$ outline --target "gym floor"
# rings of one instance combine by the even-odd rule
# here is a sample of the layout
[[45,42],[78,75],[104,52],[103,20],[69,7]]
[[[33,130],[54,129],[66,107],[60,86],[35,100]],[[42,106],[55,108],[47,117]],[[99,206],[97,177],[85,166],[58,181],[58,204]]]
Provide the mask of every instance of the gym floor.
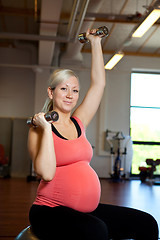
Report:
[[[1,177],[0,182],[0,240],[13,240],[18,234],[21,230],[25,228],[29,225],[28,216],[29,209],[35,197],[36,191],[38,185],[38,181],[34,181],[28,182],[23,178],[16,178],[2,179]],[[160,186],[156,185],[152,185],[148,183],[142,183],[138,180],[134,180],[118,182],[114,182],[108,179],[100,179],[102,188],[101,201],[102,203],[106,203],[124,206],[136,208],[147,212],[151,214],[155,217],[158,223],[160,227]]]

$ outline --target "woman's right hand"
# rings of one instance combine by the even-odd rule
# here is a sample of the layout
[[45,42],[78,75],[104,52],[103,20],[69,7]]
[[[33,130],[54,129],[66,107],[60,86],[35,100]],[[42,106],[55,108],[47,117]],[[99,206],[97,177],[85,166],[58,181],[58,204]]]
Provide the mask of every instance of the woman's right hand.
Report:
[[50,123],[46,121],[45,116],[44,117],[45,113],[44,112],[40,112],[40,113],[35,114],[32,119],[32,121],[34,125],[39,127],[43,129],[48,128],[49,127],[50,129]]

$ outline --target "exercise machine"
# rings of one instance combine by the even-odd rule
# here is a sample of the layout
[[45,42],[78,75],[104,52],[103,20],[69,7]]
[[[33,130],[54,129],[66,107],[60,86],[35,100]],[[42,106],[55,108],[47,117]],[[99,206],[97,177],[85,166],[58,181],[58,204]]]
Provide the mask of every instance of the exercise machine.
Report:
[[[131,139],[130,137],[126,136],[120,131],[111,131],[107,129],[106,132],[106,144],[109,146],[111,159],[111,170],[110,174],[111,178],[115,181],[119,181],[123,179],[126,179],[126,164],[127,146],[128,144]],[[108,149],[107,147],[106,149]]]

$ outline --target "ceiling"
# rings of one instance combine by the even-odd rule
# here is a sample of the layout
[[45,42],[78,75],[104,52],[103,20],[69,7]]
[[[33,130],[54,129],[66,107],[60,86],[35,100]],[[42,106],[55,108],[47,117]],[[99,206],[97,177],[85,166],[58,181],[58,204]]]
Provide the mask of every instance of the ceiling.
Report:
[[156,0],[0,0],[0,47],[7,48],[15,48],[22,46],[30,45],[36,49],[37,57],[32,64],[47,66],[78,65],[83,62],[82,52],[90,52],[90,44],[81,44],[77,39],[79,33],[85,32],[87,28],[97,28],[104,25],[108,27],[110,35],[102,40],[103,50],[104,53],[113,55],[117,51],[122,49],[125,55],[153,57],[160,57],[160,23],[159,19],[146,34],[141,38],[132,38],[130,37],[133,30],[142,20],[145,15],[155,4]]

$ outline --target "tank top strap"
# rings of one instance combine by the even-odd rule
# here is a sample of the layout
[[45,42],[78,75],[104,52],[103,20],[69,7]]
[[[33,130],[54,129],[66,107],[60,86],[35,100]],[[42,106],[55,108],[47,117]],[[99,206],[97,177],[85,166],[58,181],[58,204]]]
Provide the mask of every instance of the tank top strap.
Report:
[[80,127],[82,132],[85,133],[85,128],[82,122],[78,117],[74,116],[71,117],[74,118],[76,120]]
[[[71,119],[75,126],[77,130],[78,135],[78,139],[80,137],[83,132],[84,134],[84,128],[82,123],[79,118],[75,117],[71,117]],[[68,139],[62,136],[58,131],[52,123],[52,131],[59,137],[63,139],[68,140]]]

